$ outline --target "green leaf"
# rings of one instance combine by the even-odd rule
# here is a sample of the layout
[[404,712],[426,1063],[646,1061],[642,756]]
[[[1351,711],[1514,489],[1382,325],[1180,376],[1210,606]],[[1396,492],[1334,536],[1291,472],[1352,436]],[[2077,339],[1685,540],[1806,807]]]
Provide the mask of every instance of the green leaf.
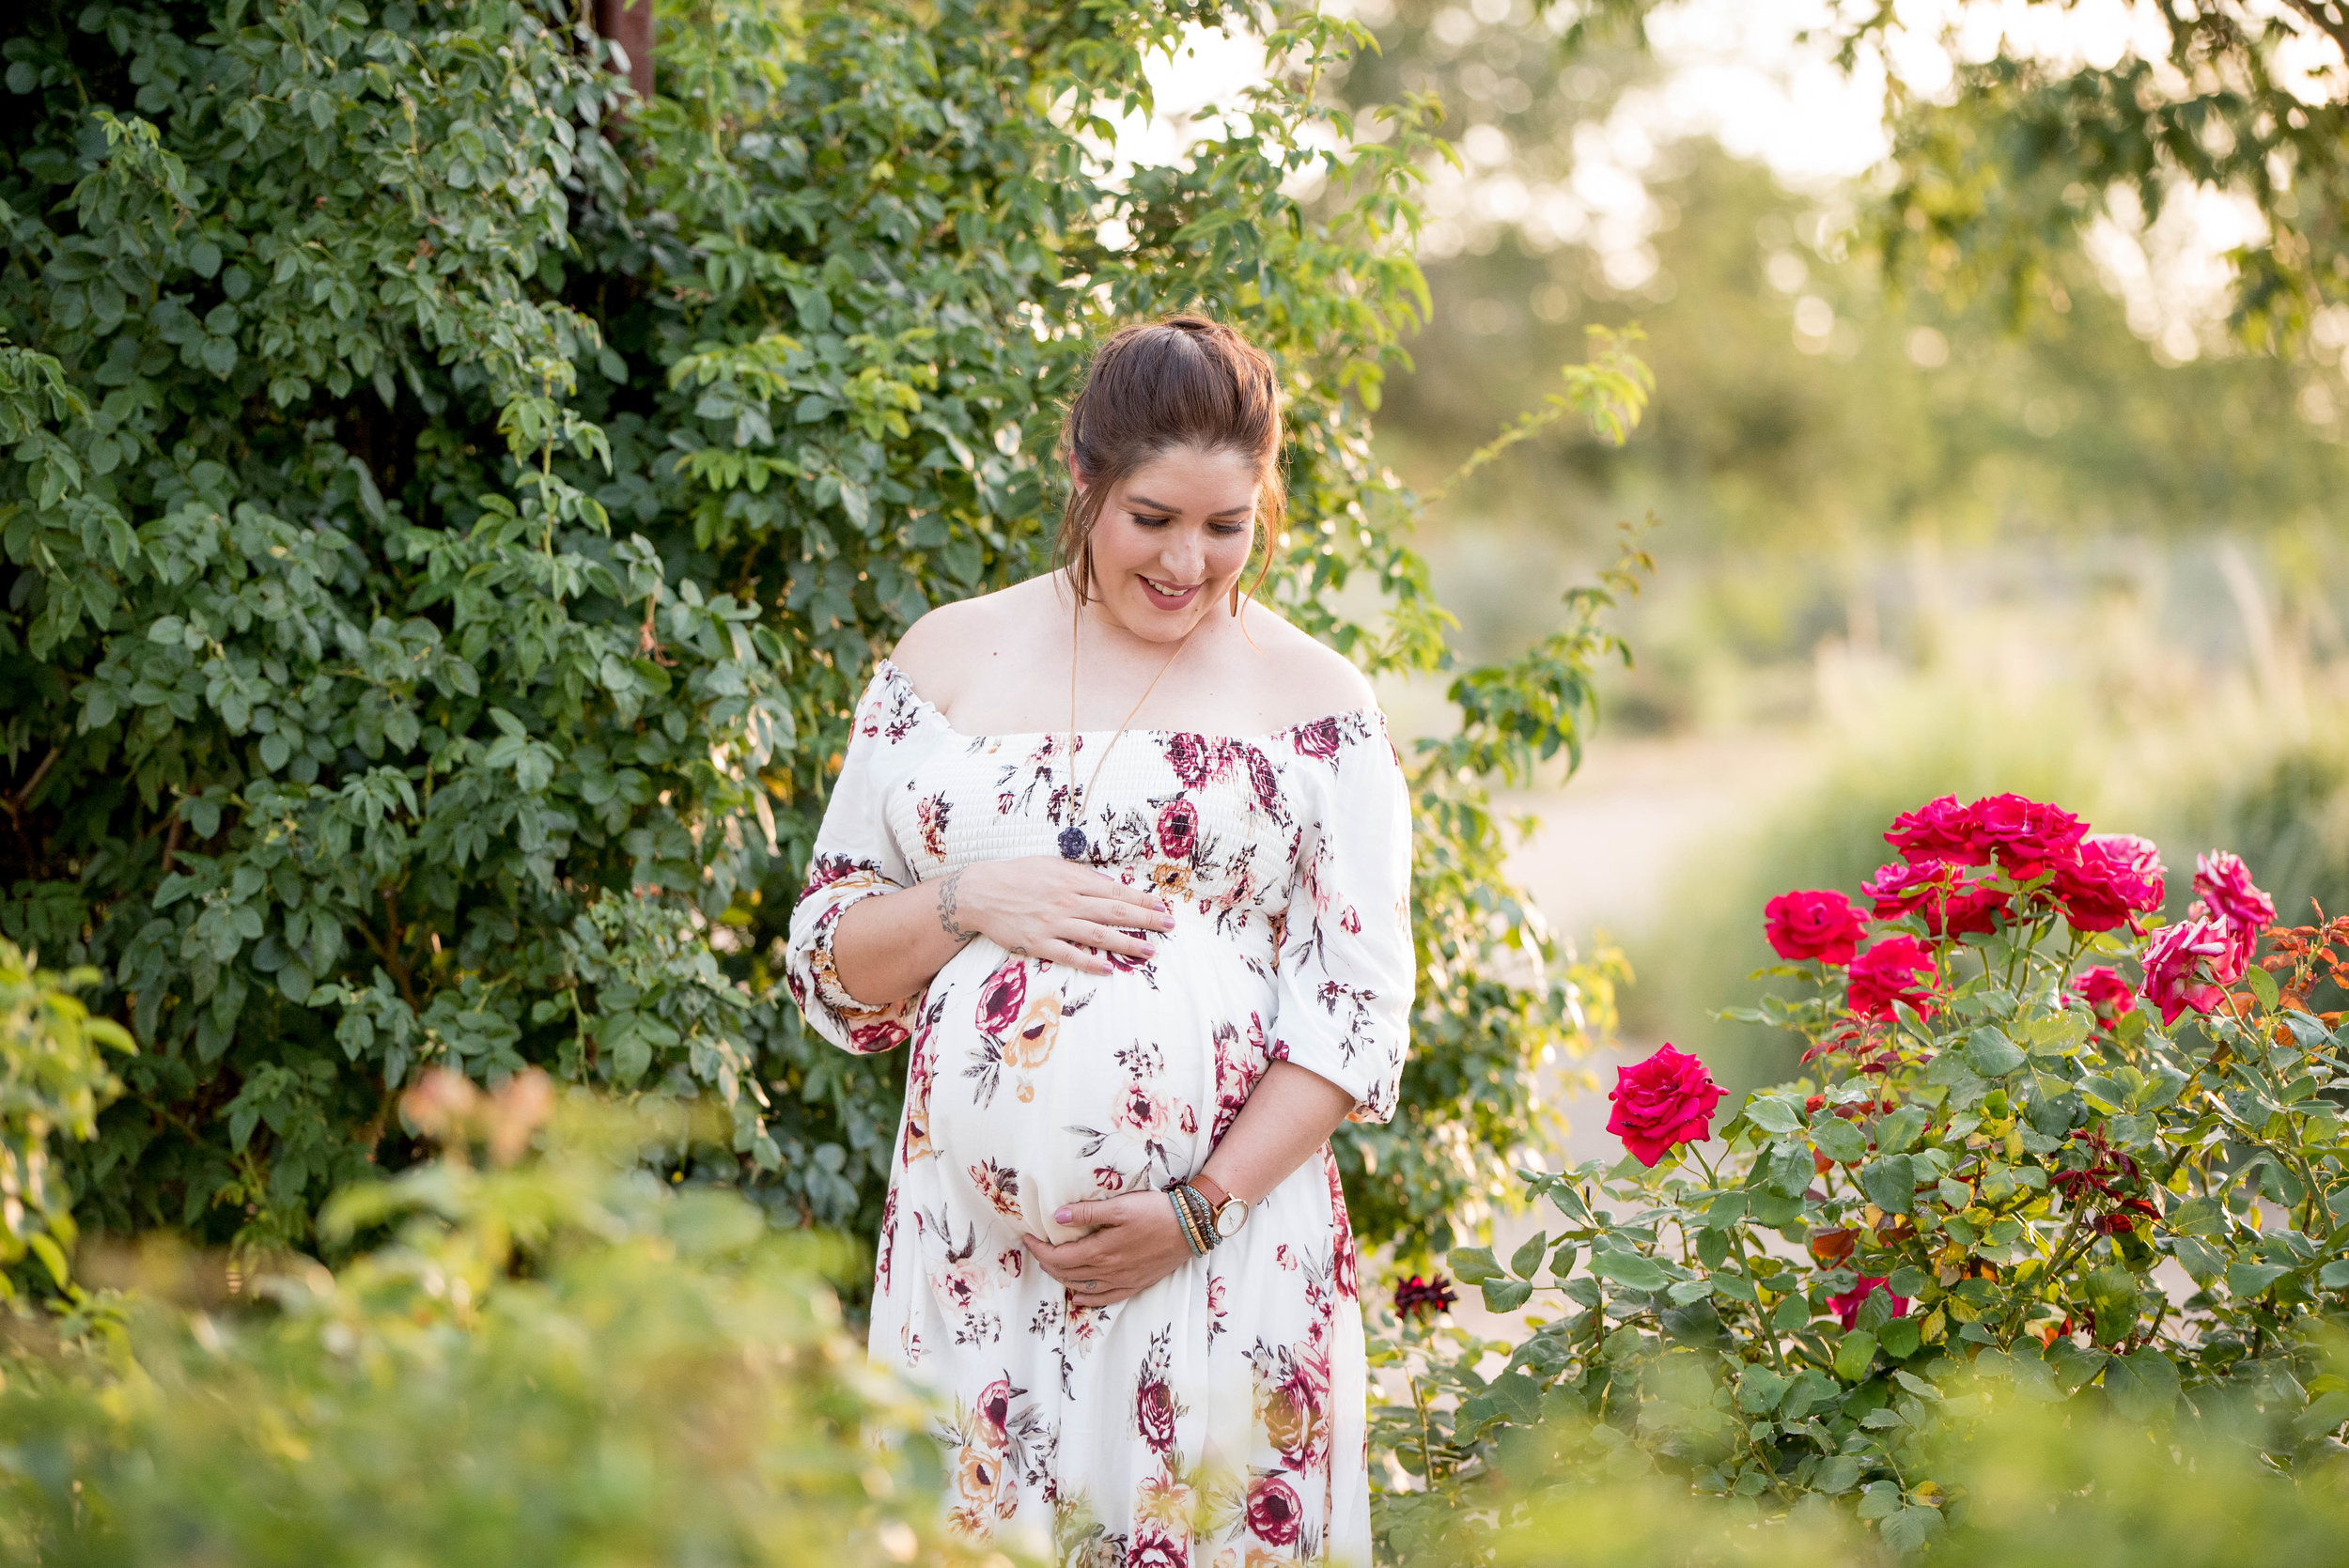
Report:
[[1501,1279],[1486,1279],[1481,1285],[1484,1303],[1487,1310],[1497,1312],[1512,1312],[1524,1305],[1533,1291],[1532,1283],[1522,1281]]
[[1812,1125],[1812,1134],[1820,1151],[1832,1160],[1844,1163],[1853,1163],[1865,1159],[1868,1153],[1868,1141],[1865,1134],[1851,1123],[1839,1117],[1825,1114]]
[[1866,1330],[1854,1330],[1843,1335],[1836,1350],[1833,1366],[1836,1375],[1847,1382],[1857,1383],[1866,1377],[1877,1351],[1877,1336]]
[[1904,1556],[1917,1554],[1930,1537],[1944,1528],[1944,1521],[1937,1509],[1923,1505],[1907,1505],[1884,1518],[1879,1528],[1886,1544]]
[[1915,1168],[1911,1156],[1898,1155],[1870,1162],[1859,1171],[1859,1183],[1870,1201],[1888,1214],[1906,1214],[1911,1211],[1916,1187]]
[[2149,1346],[2114,1359],[2106,1369],[2104,1387],[2117,1413],[2131,1421],[2146,1421],[2173,1411],[2182,1389],[2178,1367],[2165,1354]]
[[1610,1249],[1595,1250],[1590,1260],[1592,1272],[1601,1278],[1633,1290],[1650,1292],[1664,1289],[1671,1279],[1656,1262],[1638,1253]]
[[1929,1119],[1929,1113],[1925,1107],[1912,1104],[1904,1106],[1878,1120],[1875,1131],[1877,1150],[1886,1155],[1901,1154],[1911,1146]]
[[2279,1000],[2279,988],[2271,973],[2257,964],[2252,964],[2244,971],[2244,980],[2263,1007],[2272,1011],[2278,1007]]
[[1857,1484],[1862,1471],[1863,1462],[1859,1456],[1840,1454],[1828,1459],[1815,1473],[1812,1483],[1814,1490],[1829,1496],[1839,1495],[1848,1491]]
[[1513,1253],[1509,1265],[1509,1272],[1520,1280],[1531,1280],[1539,1268],[1546,1253],[1548,1242],[1547,1234],[1538,1232],[1529,1238]]
[[1966,1063],[1972,1071],[1986,1079],[1999,1079],[2013,1073],[2024,1063],[2026,1057],[2024,1052],[1997,1029],[1984,1026],[1975,1030],[1968,1037],[1963,1052]]
[[1455,1279],[1462,1284],[1477,1284],[1486,1280],[1501,1278],[1504,1274],[1490,1249],[1483,1247],[1460,1247],[1452,1249],[1447,1257],[1447,1262]]
[[2349,1288],[2349,1260],[2337,1260],[2323,1266],[2318,1277],[2320,1285],[2325,1289],[2335,1290]]
[[1789,1100],[1773,1096],[1757,1096],[1748,1102],[1744,1114],[1753,1125],[1767,1132],[1780,1135],[1792,1133],[1803,1125],[1799,1108]]
[[1766,1367],[1756,1365],[1748,1367],[1738,1380],[1736,1401],[1739,1409],[1750,1415],[1764,1415],[1775,1410],[1793,1380]]
[[2235,1262],[2227,1266],[2226,1277],[2230,1294],[2237,1297],[2252,1297],[2263,1294],[2279,1279],[2290,1271],[2286,1265],[2247,1262]]
[[2165,1221],[2169,1227],[2182,1234],[2223,1239],[2231,1229],[2225,1207],[2217,1199],[2205,1195],[2197,1195],[2178,1203],[2169,1211]]

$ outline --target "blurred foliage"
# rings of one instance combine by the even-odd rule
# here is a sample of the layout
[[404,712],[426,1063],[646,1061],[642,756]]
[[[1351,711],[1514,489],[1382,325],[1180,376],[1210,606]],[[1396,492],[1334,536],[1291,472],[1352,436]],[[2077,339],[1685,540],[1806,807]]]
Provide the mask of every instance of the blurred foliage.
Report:
[[49,1289],[68,1284],[68,1257],[78,1241],[68,1193],[52,1172],[49,1141],[57,1135],[85,1141],[94,1135],[98,1110],[122,1087],[104,1061],[103,1049],[132,1050],[132,1040],[117,1023],[90,1016],[74,992],[97,985],[100,976],[87,969],[62,975],[36,970],[17,945],[0,938],[0,1310],[23,1294],[13,1276],[30,1254],[46,1273]]
[[346,1189],[326,1211],[327,1228],[381,1239],[337,1273],[296,1258],[263,1270],[228,1302],[172,1299],[169,1283],[192,1272],[163,1242],[115,1262],[115,1271],[149,1288],[107,1297],[100,1329],[58,1348],[0,1358],[0,1556],[29,1568],[204,1562],[261,1565],[654,1562],[755,1565],[975,1561],[943,1536],[937,1500],[942,1480],[923,1399],[866,1360],[823,1276],[848,1249],[778,1232],[739,1194],[672,1187],[635,1157],[640,1138],[673,1145],[683,1134],[579,1095],[541,1129],[556,1094],[543,1073],[516,1075],[492,1097],[439,1070],[410,1093],[408,1115],[446,1152],[394,1179]]
[[[1963,1405],[1968,1414],[1937,1436],[1935,1465],[1966,1500],[1951,1507],[1952,1526],[1906,1561],[1960,1568],[2135,1568],[2153,1560],[2170,1568],[2325,1568],[2339,1560],[2349,1533],[2349,1476],[2337,1454],[2308,1465],[2295,1480],[2277,1476],[2245,1437],[2259,1426],[2228,1402],[2207,1399],[2170,1421],[2145,1423],[2069,1403],[2043,1404],[2028,1386],[1983,1377],[1960,1382],[1945,1407]],[[1657,1474],[1641,1451],[1609,1425],[1559,1418],[1501,1451],[1482,1494],[1486,1512],[1434,1520],[1395,1495],[1380,1499],[1385,1543],[1397,1568],[1487,1564],[1504,1568],[1887,1568],[1902,1560],[1840,1509],[1810,1503],[1768,1518],[1750,1500],[1698,1498]]]
[[[1445,1212],[1506,1189],[1507,1155],[1538,1126],[1537,1063],[1577,1041],[1578,984],[1508,886],[1482,776],[1579,747],[1605,593],[1577,598],[1577,630],[1492,669],[1455,668],[1409,532],[1417,503],[1370,453],[1366,419],[1426,296],[1408,252],[1428,107],[1405,100],[1353,116],[1320,92],[1363,35],[1310,8],[707,4],[663,15],[656,101],[630,108],[578,10],[529,0],[36,4],[0,20],[0,534],[9,589],[0,615],[0,935],[105,977],[90,1000],[142,1042],[95,1141],[65,1154],[88,1220],[113,1234],[178,1226],[209,1242],[307,1247],[325,1194],[418,1154],[397,1096],[431,1064],[495,1082],[529,1065],[619,1091],[718,1100],[732,1123],[682,1160],[700,1178],[745,1185],[783,1220],[868,1232],[879,1218],[903,1063],[842,1057],[801,1030],[772,961],[857,692],[874,656],[933,602],[1001,585],[1045,566],[1058,411],[1099,331],[1134,315],[1192,305],[1233,320],[1281,362],[1292,407],[1291,528],[1271,545],[1280,606],[1367,668],[1462,682],[1459,737],[1418,760],[1420,944],[1430,967],[1400,1120],[1339,1141],[1365,1238],[1445,1239]],[[1112,121],[1149,110],[1143,56],[1220,17],[1252,25],[1280,65],[1174,163],[1115,164]],[[1628,427],[1637,363],[1619,354],[1576,382],[1612,434]]]
[[[2042,869],[1983,875],[2009,912],[1968,936],[1938,936],[1918,913],[1867,922],[1861,942],[1914,943],[1930,960],[1912,1007],[1864,1001],[1859,963],[1780,963],[1778,990],[1755,1014],[1803,1037],[1805,1077],[1748,1099],[1718,1134],[1668,1150],[1657,1164],[1597,1159],[1528,1181],[1557,1213],[1503,1261],[1486,1248],[1455,1249],[1450,1268],[1497,1313],[1542,1304],[1513,1344],[1415,1317],[1377,1346],[1410,1395],[1377,1411],[1373,1441],[1416,1486],[1387,1500],[1395,1537],[1442,1539],[1491,1508],[1486,1482],[1534,1467],[1565,1483],[1617,1447],[1701,1493],[1753,1498],[1774,1514],[1812,1497],[1843,1498],[1901,1555],[1994,1510],[1944,1466],[1979,1409],[1967,1390],[1981,1378],[2160,1427],[2186,1406],[2232,1412],[2242,1442],[2277,1471],[2339,1470],[2349,1411],[2349,1127],[2337,1095],[2349,1076],[2349,1025],[2310,1013],[2311,989],[2349,960],[2349,924],[2271,935],[2269,954],[2183,1010],[2156,1007],[2152,937],[2071,926]],[[2147,999],[2124,1011],[2092,1015],[2070,982],[2089,965],[2142,962]]]

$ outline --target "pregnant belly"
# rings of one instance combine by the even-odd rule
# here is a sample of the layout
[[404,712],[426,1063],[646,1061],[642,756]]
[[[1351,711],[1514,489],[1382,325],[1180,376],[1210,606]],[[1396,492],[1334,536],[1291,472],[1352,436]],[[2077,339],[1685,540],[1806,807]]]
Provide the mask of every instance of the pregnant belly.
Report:
[[927,1134],[949,1184],[1006,1224],[1057,1241],[1081,1233],[1050,1219],[1060,1204],[1159,1188],[1194,1172],[1261,1070],[1269,989],[1229,948],[1210,941],[1167,941],[1149,970],[1091,977],[1058,966],[966,951],[933,982],[931,1003],[941,1007],[934,1032]]

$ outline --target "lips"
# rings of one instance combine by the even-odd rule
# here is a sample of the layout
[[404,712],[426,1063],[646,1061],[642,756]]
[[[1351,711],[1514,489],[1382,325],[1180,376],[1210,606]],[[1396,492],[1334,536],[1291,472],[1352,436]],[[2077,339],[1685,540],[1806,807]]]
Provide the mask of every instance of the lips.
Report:
[[1198,592],[1202,584],[1196,583],[1178,586],[1164,585],[1145,577],[1139,577],[1153,606],[1164,609],[1176,609],[1185,606]]

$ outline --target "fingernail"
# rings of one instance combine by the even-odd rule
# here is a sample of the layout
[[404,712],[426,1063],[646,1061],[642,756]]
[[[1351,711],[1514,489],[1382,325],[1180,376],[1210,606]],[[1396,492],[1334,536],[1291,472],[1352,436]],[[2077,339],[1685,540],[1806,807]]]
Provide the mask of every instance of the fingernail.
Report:
[[1072,1214],[1070,1209],[1065,1206],[1055,1211],[1054,1218],[1056,1223],[1067,1224],[1071,1222]]

